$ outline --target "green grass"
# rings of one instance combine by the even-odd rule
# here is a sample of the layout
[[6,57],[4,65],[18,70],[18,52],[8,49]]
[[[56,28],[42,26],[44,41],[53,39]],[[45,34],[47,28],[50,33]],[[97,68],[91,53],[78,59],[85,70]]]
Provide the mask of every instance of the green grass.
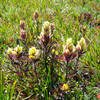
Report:
[[[38,46],[35,40],[34,42],[34,39],[36,39],[35,35],[37,36],[41,33],[42,25],[44,21],[48,21],[55,24],[55,29],[53,33],[54,38],[58,39],[57,43],[60,45],[59,52],[61,54],[63,50],[63,46],[62,45],[66,43],[67,38],[72,38],[74,42],[75,46],[82,36],[86,39],[87,45],[87,51],[85,55],[86,56],[79,59],[82,64],[79,66],[82,66],[87,67],[87,71],[89,69],[93,74],[91,78],[90,86],[87,88],[89,93],[84,94],[84,99],[85,100],[96,100],[96,95],[94,94],[98,94],[98,90],[100,82],[100,9],[99,5],[100,1],[98,0],[0,0],[0,73],[1,71],[0,78],[0,100],[3,100],[3,95],[4,97],[6,94],[6,98],[4,100],[14,100],[10,98],[12,98],[14,93],[15,82],[14,81],[12,89],[8,83],[7,85],[5,81],[7,77],[6,75],[8,74],[2,74],[6,71],[2,69],[7,66],[5,60],[6,51],[8,47],[15,47],[17,44],[17,40],[20,36],[20,30],[19,23],[20,25],[20,20],[24,20],[25,21],[26,29],[27,34],[30,36],[29,40],[31,45],[35,45]],[[39,19],[39,29],[37,33],[35,21],[33,15],[35,11],[39,11],[39,16],[38,21]],[[88,21],[84,20],[84,13],[91,14],[92,18]],[[48,73],[47,84],[45,85],[49,85],[51,81],[50,78],[50,73]],[[78,19],[79,19],[80,13],[83,13],[82,18],[80,23]],[[83,27],[86,27],[86,32],[83,32]],[[44,94],[47,95],[47,90],[44,89]],[[10,40],[12,37],[14,40],[12,43]],[[4,91],[8,91],[5,95]],[[83,94],[81,90],[79,94]],[[94,88],[95,86],[97,90],[92,89]],[[49,97],[47,97],[46,100],[49,100]],[[78,98],[76,100],[83,100]],[[81,72],[85,70],[83,69],[82,68]],[[61,75],[60,71],[58,75]],[[9,98],[8,94],[9,95],[11,96]],[[73,100],[75,99],[73,96]],[[78,90],[77,93],[75,94],[78,94]]]
[[16,80],[13,84],[11,88],[11,86],[10,83],[7,87],[5,92],[4,78],[2,71],[0,74],[0,99],[3,100],[14,100],[12,99],[13,97],[13,96],[15,88]]

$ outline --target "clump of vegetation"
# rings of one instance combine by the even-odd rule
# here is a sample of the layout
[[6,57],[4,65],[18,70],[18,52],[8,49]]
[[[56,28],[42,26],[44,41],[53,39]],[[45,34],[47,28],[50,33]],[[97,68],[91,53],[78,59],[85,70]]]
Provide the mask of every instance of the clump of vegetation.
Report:
[[[65,0],[61,1],[60,0],[56,1],[50,0],[52,1],[39,1],[41,0],[27,2],[27,0],[19,3],[18,2],[18,6],[19,7],[15,7],[16,1],[12,1],[1,2],[4,7],[5,8],[1,8],[1,11],[5,11],[0,16],[2,23],[0,27],[1,33],[0,38],[0,58],[1,62],[0,73],[0,99],[5,100],[22,100],[20,99],[29,100],[70,100],[95,100],[100,98],[99,94],[100,72],[100,55],[99,43],[100,45],[99,36],[99,17],[98,7],[93,6],[98,3],[98,1],[83,1],[85,0],[77,1],[70,0],[66,1]],[[8,5],[14,5],[13,12],[15,11],[14,16],[11,16],[6,19],[7,16],[5,12],[9,14],[7,9]],[[43,5],[37,10],[36,8],[38,7],[37,3]],[[23,3],[25,10],[22,10],[19,6],[22,6]],[[35,2],[34,6],[35,8],[33,10],[33,2]],[[92,5],[94,9],[90,9]],[[16,12],[14,8],[18,8],[17,10]],[[9,26],[5,26],[6,23]],[[20,14],[23,13],[23,16]],[[8,4],[4,3],[8,2]],[[19,16],[16,14],[17,12]]]

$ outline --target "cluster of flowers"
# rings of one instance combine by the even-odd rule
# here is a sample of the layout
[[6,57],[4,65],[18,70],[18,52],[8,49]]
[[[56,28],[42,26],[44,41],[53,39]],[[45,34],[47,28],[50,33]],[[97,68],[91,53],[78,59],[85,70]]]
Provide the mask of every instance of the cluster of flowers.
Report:
[[[67,41],[66,45],[64,45],[64,58],[66,62],[67,60],[67,65],[69,61],[75,57],[76,57],[76,52],[78,52],[78,56],[80,56],[83,52],[83,51],[86,47],[86,42],[84,38],[83,37],[79,40],[81,41],[78,41],[76,47],[75,47],[73,43],[72,38],[69,38]],[[68,83],[64,84],[61,86],[60,87],[61,90],[66,92],[66,93],[70,91],[68,84],[66,84]]]
[[61,90],[65,92],[65,93],[70,92],[70,89],[68,84],[66,83],[64,84],[59,86]]
[[[22,47],[18,45],[16,46],[18,47],[12,48],[8,48],[7,53],[10,57],[15,57],[16,55],[16,57],[22,53]],[[29,50],[29,59],[37,59],[39,56],[39,49],[38,51],[35,47],[31,47]]]
[[64,45],[64,56],[66,60],[68,60],[73,59],[76,55],[76,51],[78,51],[78,53],[82,53],[83,51],[86,47],[86,42],[84,38],[82,37],[80,41],[78,41],[76,47],[75,47],[73,43],[72,38],[69,38],[67,41],[66,45]]
[[16,56],[22,53],[22,47],[18,45],[16,46],[18,47],[12,48],[8,48],[7,53],[8,55],[12,56]]
[[[76,48],[73,43],[72,38],[69,38],[67,41],[66,45],[64,45],[64,55],[66,60],[71,59],[73,59],[76,55],[76,51],[81,52],[86,48],[86,43],[84,38],[82,37],[80,41],[78,41],[77,46],[76,44]],[[46,22],[44,22],[42,29],[42,31],[39,37],[40,42],[39,40],[39,42],[42,47],[46,47],[48,43],[49,43],[52,36],[51,32],[54,28],[52,27],[54,27],[52,23],[51,25],[47,20]],[[7,53],[10,55],[17,55],[21,53],[22,51],[22,47],[18,45],[17,46],[17,47],[13,49],[12,48],[8,48]],[[29,50],[29,58],[32,59],[38,58],[40,53],[39,54],[39,49],[38,51],[35,47],[31,47]],[[21,30],[24,30],[25,28],[24,22],[22,21],[21,20],[20,25]],[[56,54],[58,55],[57,51]],[[54,50],[51,51],[54,52]]]
[[[50,41],[52,36],[51,33],[54,29],[54,25],[49,23],[47,20],[46,22],[44,22],[42,29],[42,31],[39,37],[39,42],[41,46],[45,48]],[[22,53],[22,47],[18,45],[17,46],[17,47],[13,49],[14,48],[8,48],[7,53],[9,55],[16,56]],[[38,51],[35,47],[31,47],[29,50],[29,54],[27,55],[29,55],[29,59],[37,59],[38,58],[40,53],[39,54],[39,49]],[[20,23],[20,30],[21,34],[20,35],[22,40],[24,40],[26,36],[25,30],[25,26],[24,21],[21,20]]]
[[92,14],[86,13],[80,13],[80,15],[78,19],[79,19],[79,22],[83,21],[87,20],[85,21],[90,21],[91,17],[92,19]]
[[26,37],[25,26],[24,21],[22,19],[20,22],[20,36],[22,41],[25,41]]
[[55,55],[58,55],[59,54],[57,50],[53,49],[52,49],[51,53]]
[[[76,58],[76,53],[77,51],[79,55],[80,52],[82,54],[83,51],[86,47],[86,42],[84,38],[83,37],[79,40],[81,41],[78,41],[76,46],[74,46],[72,39],[73,38],[69,38],[64,46],[64,57],[66,61],[68,61],[74,58],[75,56]],[[39,37],[38,36],[39,40],[39,43],[42,48],[47,48],[47,45],[51,42],[52,38],[52,32],[54,29],[54,25],[50,23],[47,21],[45,22],[44,23],[42,29],[42,31]],[[22,47],[18,45],[16,46],[18,47],[12,48],[8,48],[7,52],[8,56],[12,57],[14,56],[18,57],[17,56],[23,53],[22,51]],[[30,47],[32,48],[29,48],[28,54],[28,58],[33,60],[38,59],[40,54],[40,50],[39,50],[34,47]],[[25,39],[26,36],[25,31],[25,26],[23,21],[21,21],[20,24],[21,38],[24,39]],[[61,90],[67,92],[69,91],[69,87],[67,83],[65,84],[63,84],[60,88]],[[58,55],[58,51],[57,51],[54,49],[52,49],[52,54]]]
[[42,31],[39,37],[38,36],[39,40],[39,43],[42,48],[45,48],[48,44],[48,42],[49,44],[52,38],[52,32],[54,29],[54,25],[50,23],[47,21],[45,22],[44,23],[42,29]]
[[[46,22],[44,22],[42,29],[42,31],[39,37],[40,42],[39,42],[42,47],[47,47],[45,46],[49,43],[52,36],[51,33],[54,29],[54,25],[49,23],[47,20]],[[22,47],[18,45],[17,46],[17,47],[13,49],[14,48],[8,48],[7,53],[7,54],[12,56],[16,56],[22,53]],[[30,59],[37,59],[38,58],[40,53],[39,54],[39,49],[38,51],[35,47],[31,47],[29,50],[29,54],[28,54]],[[21,34],[20,35],[22,40],[25,40],[26,35],[25,30],[25,26],[24,21],[21,20],[20,23],[20,30]]]
[[37,59],[38,58],[40,53],[39,54],[39,49],[38,51],[35,47],[31,47],[29,50],[29,58],[32,59]]

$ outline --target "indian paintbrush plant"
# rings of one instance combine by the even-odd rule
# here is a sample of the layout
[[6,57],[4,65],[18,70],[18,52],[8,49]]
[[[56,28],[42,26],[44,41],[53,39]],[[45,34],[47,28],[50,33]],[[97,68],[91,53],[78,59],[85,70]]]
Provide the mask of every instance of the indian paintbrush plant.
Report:
[[[79,73],[78,75],[79,69],[78,71],[79,67],[78,69],[79,65],[78,67],[79,59],[85,52],[86,48],[86,42],[84,38],[82,37],[78,42],[76,46],[73,44],[72,38],[69,38],[63,47],[64,49],[63,53],[64,57],[59,57],[59,61],[60,60],[65,62],[63,66],[66,71],[62,71],[63,77],[65,77],[65,84],[60,84],[59,86],[62,92],[61,93],[61,94],[63,98],[64,99],[68,99],[69,97],[70,96],[66,95],[66,93],[68,94],[72,92],[70,91],[75,91],[75,90],[70,88],[72,87],[68,84],[71,84],[73,87],[72,83],[74,82],[73,79],[77,81],[78,77],[79,79]],[[74,67],[73,65],[74,63]],[[75,88],[75,85],[74,86]]]
[[22,19],[20,22],[20,36],[22,41],[25,41],[26,37],[25,26],[24,21]]
[[[28,52],[28,54],[25,53],[27,52],[23,52],[23,50],[21,46],[17,45],[17,47],[13,48],[8,48],[7,52],[8,56],[7,57],[9,60],[10,61],[9,64],[8,71],[9,69],[10,73],[13,73],[16,78],[14,79],[18,80],[17,85],[17,91],[19,91],[21,95],[22,97],[23,95],[23,97],[28,95],[30,92],[28,89],[28,88],[32,88],[34,84],[34,80],[38,81],[38,79],[35,79],[32,81],[33,78],[31,78],[35,75],[36,78],[37,76],[37,74],[35,64],[39,57],[39,49],[38,51],[35,47],[31,47]],[[27,93],[24,92],[27,91]],[[28,86],[25,86],[26,85]]]
[[[86,42],[84,38],[82,37],[79,42],[78,40],[76,47],[74,44],[72,38],[69,38],[66,42],[63,47],[63,52],[61,52],[58,50],[57,49],[57,44],[56,46],[57,41],[55,42],[53,38],[53,30],[55,29],[54,24],[50,23],[47,21],[43,23],[42,30],[38,38],[38,40],[37,42],[39,47],[36,47],[34,43],[31,47],[26,44],[25,42],[27,42],[25,29],[25,25],[23,21],[20,21],[20,29],[21,35],[20,33],[21,41],[19,41],[23,43],[22,47],[21,45],[17,45],[15,48],[11,48],[9,47],[7,51],[7,57],[5,57],[9,60],[7,62],[8,66],[6,70],[8,74],[8,80],[10,79],[13,81],[8,81],[12,84],[13,83],[15,79],[17,81],[16,86],[16,93],[14,94],[15,96],[20,95],[20,98],[34,98],[43,99],[47,100],[51,98],[56,99],[68,99],[76,90],[75,86],[76,88],[75,81],[78,85],[77,84],[77,88],[84,88],[80,85],[83,85],[86,83],[82,84],[83,80],[80,79],[81,75],[79,72],[81,70],[80,65],[80,58],[85,54],[86,50]],[[35,19],[37,20],[38,17],[37,12],[35,16],[34,14]],[[78,84],[79,80],[81,82]],[[63,55],[63,57],[60,56]],[[85,88],[86,84],[84,87]],[[24,44],[24,48],[23,46]]]

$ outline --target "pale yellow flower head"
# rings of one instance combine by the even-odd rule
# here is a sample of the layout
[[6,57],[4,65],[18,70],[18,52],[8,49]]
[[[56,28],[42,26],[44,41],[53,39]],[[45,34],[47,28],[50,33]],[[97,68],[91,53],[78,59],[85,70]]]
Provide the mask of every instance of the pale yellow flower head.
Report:
[[18,46],[14,48],[14,51],[18,53],[19,55],[22,51],[22,47],[18,45],[16,45]]
[[55,51],[55,55],[58,55],[59,54],[58,51]]
[[55,51],[55,49],[51,49],[53,50],[50,52],[54,53]]
[[76,49],[74,45],[73,44],[73,48],[72,53],[75,53]]
[[35,54],[37,50],[36,49],[35,47],[31,47],[29,50],[29,55],[31,55]]
[[50,23],[47,21],[45,21],[42,28],[42,32],[46,33],[44,34],[49,34],[51,31],[50,27]]
[[69,85],[66,83],[67,84],[63,84],[63,87],[62,85],[60,89],[66,93],[70,91],[69,89]]
[[68,84],[67,83],[63,85],[63,89],[66,90],[69,88]]
[[70,39],[67,39],[67,45],[74,43],[72,42],[72,38],[68,38]]
[[72,40],[72,38],[69,38],[67,41],[66,45],[69,50],[72,51],[74,47]]
[[41,32],[40,36],[37,37],[41,40],[44,34],[44,32]]
[[12,51],[12,55],[17,55],[17,52],[16,51]]
[[79,51],[81,51],[81,47],[79,43],[76,45],[76,50]]
[[69,55],[70,53],[69,49],[67,49],[63,52],[66,53]]
[[31,59],[35,59],[35,56],[31,55],[29,55],[30,60]]
[[35,47],[31,47],[29,50],[29,57],[30,59],[34,59],[38,58],[39,54],[39,49],[38,51]]
[[54,49],[53,48],[51,52],[55,54],[56,55],[58,55],[58,51]]
[[67,52],[70,52],[71,53],[75,51],[75,47],[72,41],[72,38],[69,38],[66,43],[67,44],[63,46],[64,50],[65,53],[67,49]]
[[78,45],[82,46],[81,47],[81,49],[85,49],[86,47],[86,42],[84,38],[82,37],[80,41],[79,40]]
[[8,54],[12,54],[13,49],[12,48],[8,48],[7,53]]
[[49,28],[50,27],[50,23],[47,21],[45,21],[43,25],[43,28]]
[[20,20],[20,23],[21,25],[25,23],[24,22],[23,20]]

